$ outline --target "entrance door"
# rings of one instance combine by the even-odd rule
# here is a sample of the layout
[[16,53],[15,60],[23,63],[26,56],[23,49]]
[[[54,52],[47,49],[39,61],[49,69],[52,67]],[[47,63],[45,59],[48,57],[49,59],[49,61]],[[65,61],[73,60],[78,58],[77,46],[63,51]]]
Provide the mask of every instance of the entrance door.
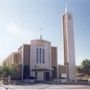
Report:
[[50,80],[50,72],[45,72],[45,80],[48,80],[46,81]]
[[37,80],[39,81],[43,81],[44,79],[44,72],[38,72],[37,75]]

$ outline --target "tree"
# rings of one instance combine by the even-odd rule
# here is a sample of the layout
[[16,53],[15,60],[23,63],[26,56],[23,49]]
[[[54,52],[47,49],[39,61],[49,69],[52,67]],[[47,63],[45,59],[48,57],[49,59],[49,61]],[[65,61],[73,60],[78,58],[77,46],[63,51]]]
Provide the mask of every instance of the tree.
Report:
[[3,72],[2,71],[2,67],[0,65],[0,77],[2,77]]
[[87,59],[83,60],[83,61],[80,66],[79,68],[78,66],[78,72],[83,74],[84,75],[90,76],[90,60]]
[[16,73],[16,67],[14,65],[11,67],[9,67],[4,65],[0,67],[0,78],[8,79],[8,77],[12,77],[10,78],[15,77]]
[[11,75],[11,70],[7,67],[2,67],[2,71],[3,77],[9,77],[7,76]]
[[18,69],[16,65],[12,65],[10,69],[9,67],[11,78],[15,80],[16,78],[17,80],[19,70]]

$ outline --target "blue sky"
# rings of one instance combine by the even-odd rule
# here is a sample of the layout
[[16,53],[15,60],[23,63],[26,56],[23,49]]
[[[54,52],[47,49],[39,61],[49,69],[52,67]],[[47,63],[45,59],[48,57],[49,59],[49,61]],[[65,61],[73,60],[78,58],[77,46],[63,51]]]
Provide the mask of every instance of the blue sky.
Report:
[[[63,42],[62,17],[61,17],[64,12],[64,0],[0,0],[0,62],[1,62],[12,52],[17,50],[21,45],[25,43],[29,44],[31,39],[38,39],[40,34],[40,28],[43,28],[43,39],[50,41],[51,41],[53,46],[57,46],[58,48],[58,63],[63,64]],[[75,41],[76,59],[76,63],[77,65],[81,63],[83,59],[87,59],[86,58],[90,59],[90,39],[89,41],[90,35],[90,8],[90,0],[68,0],[68,4],[69,12],[70,10],[73,14],[74,20],[74,27]]]

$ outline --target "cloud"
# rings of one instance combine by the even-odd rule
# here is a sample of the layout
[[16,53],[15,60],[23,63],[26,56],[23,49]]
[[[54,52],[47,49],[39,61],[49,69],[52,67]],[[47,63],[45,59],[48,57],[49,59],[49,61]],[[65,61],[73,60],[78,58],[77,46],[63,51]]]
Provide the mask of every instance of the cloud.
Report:
[[[39,38],[40,34],[41,33],[37,31],[39,30],[35,30],[38,28],[31,27],[33,26],[27,27],[25,26],[21,24],[21,25],[18,24],[14,22],[9,22],[11,23],[5,24],[7,25],[5,30],[6,30],[8,35],[10,35],[12,41],[14,38],[14,41],[25,43],[28,43],[29,41],[29,44],[32,39],[36,39]],[[13,38],[12,39],[12,37],[13,37]]]
[[7,30],[10,34],[14,35],[18,35],[21,31],[21,27],[18,25],[14,23],[9,23],[8,27],[7,25]]

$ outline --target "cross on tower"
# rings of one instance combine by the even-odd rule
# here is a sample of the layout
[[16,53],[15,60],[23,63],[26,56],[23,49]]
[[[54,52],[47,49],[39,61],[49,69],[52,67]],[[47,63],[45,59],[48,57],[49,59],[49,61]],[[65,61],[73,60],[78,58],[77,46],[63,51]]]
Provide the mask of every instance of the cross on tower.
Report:
[[40,28],[40,38],[42,41],[42,30],[44,29]]

